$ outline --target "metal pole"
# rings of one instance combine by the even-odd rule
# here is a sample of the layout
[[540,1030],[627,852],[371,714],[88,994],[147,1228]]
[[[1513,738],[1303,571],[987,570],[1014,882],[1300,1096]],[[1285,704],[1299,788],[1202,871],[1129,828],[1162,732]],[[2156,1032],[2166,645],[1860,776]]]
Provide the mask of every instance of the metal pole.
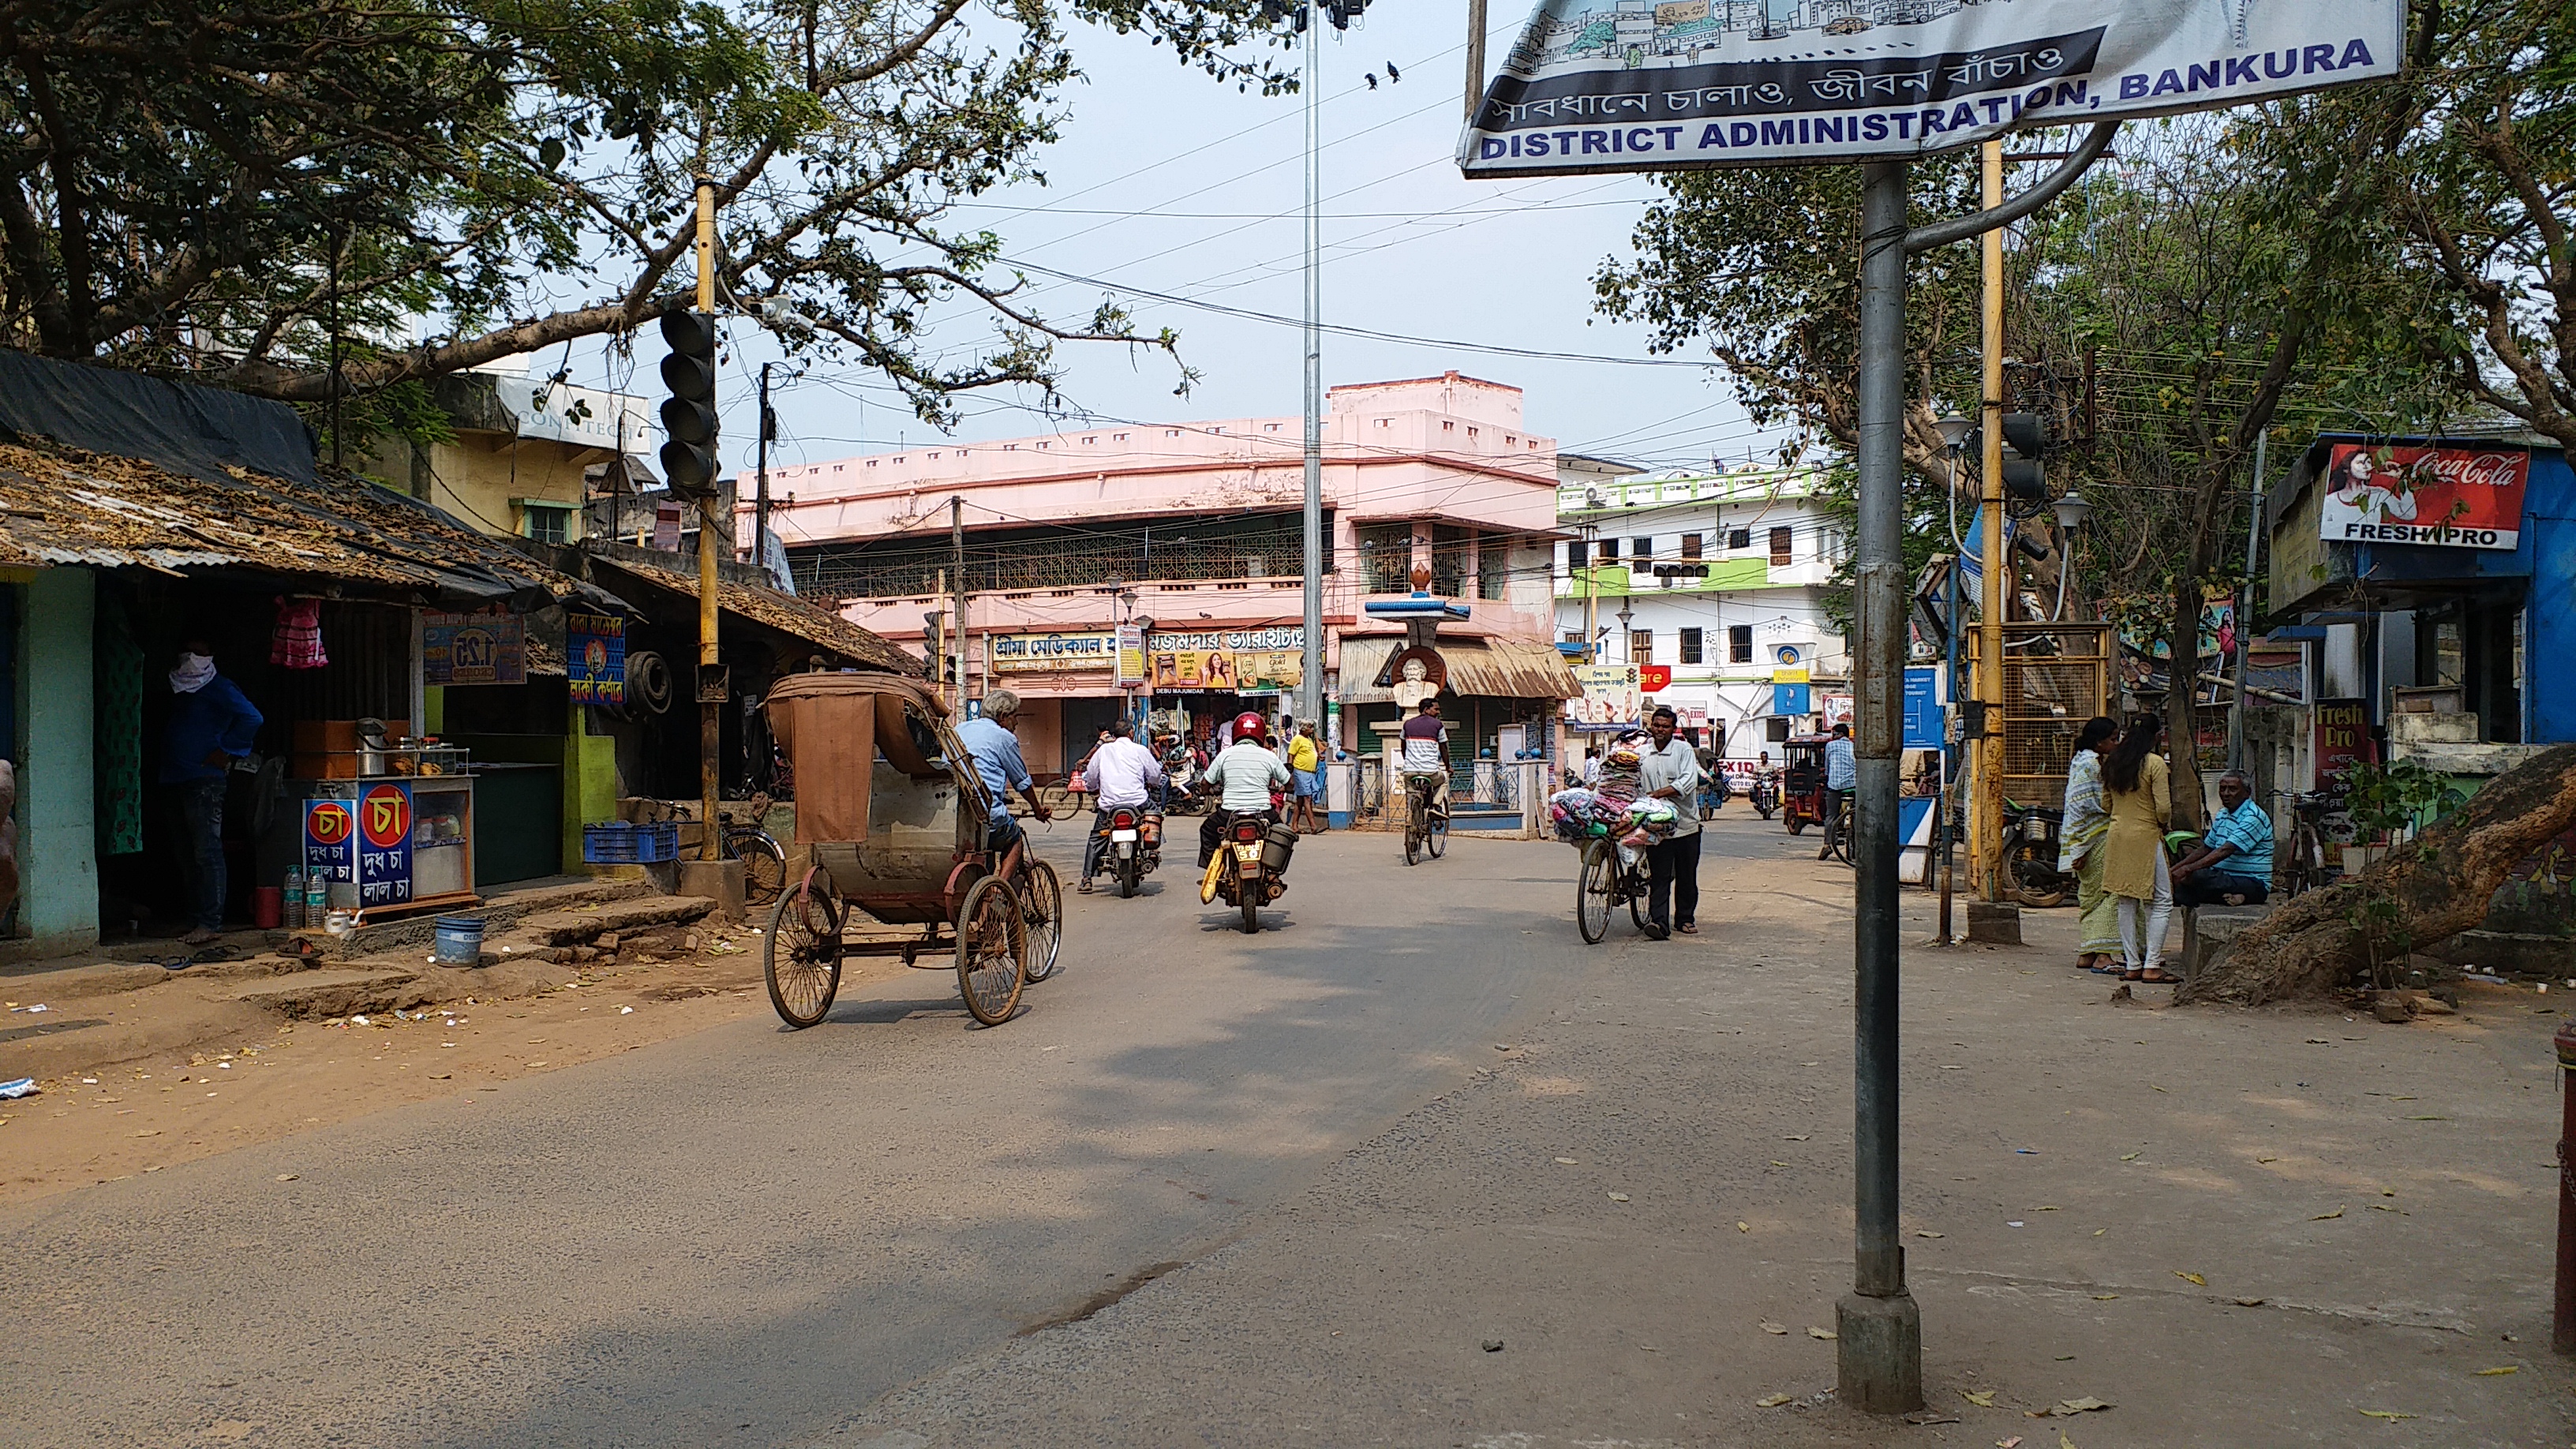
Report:
[[1858,721],[1855,843],[1855,1290],[1837,1303],[1838,1390],[1843,1403],[1880,1415],[1912,1412],[1923,1406],[1919,1310],[1905,1287],[1902,1247],[1898,1238],[1898,787],[1904,647],[1901,478],[1903,437],[1906,168],[1902,162],[1872,162],[1863,167],[1858,426],[1858,545],[1855,594],[1858,640],[1854,669]]
[[[2000,847],[2003,804],[2003,638],[2005,549],[2003,499],[2003,234],[1999,227],[1982,234],[1981,539],[1982,566],[1979,650],[1974,677],[1975,697],[1984,707],[1984,733],[1974,744],[1970,822],[1971,887],[1987,902],[2001,901]],[[1983,206],[1990,210],[2003,202],[2002,147],[1998,140],[1982,145]]]
[[953,495],[951,500],[952,526],[953,602],[955,625],[952,645],[955,664],[955,704],[961,715],[967,698],[967,648],[966,631],[967,609],[967,586],[963,552],[962,497]]
[[2237,590],[2234,608],[2234,681],[2229,719],[2227,762],[2229,770],[2244,769],[2244,711],[2247,703],[2246,672],[2250,630],[2249,618],[2258,542],[2263,526],[2268,430],[2258,433],[2253,468],[2253,489],[2246,550],[2245,581]]
[[[698,567],[699,623],[698,692],[700,696],[701,860],[721,860],[721,844],[717,827],[723,698],[720,691],[709,687],[719,676],[717,491],[711,478],[707,496],[699,501]],[[715,200],[712,180],[702,175],[697,180],[696,307],[702,313],[714,313]]]
[[770,502],[769,478],[767,468],[768,452],[775,430],[769,400],[772,363],[764,362],[760,368],[758,388],[758,433],[756,467],[755,536],[752,558],[754,565],[766,571]]
[[1486,77],[1487,0],[1469,0],[1466,45],[1465,120],[1472,126],[1479,108]]
[[[1958,783],[1960,750],[1951,744],[1945,734],[1942,751],[1943,769],[1942,791],[1936,802],[1941,844],[1941,874],[1938,939],[1944,946],[1954,943],[1953,920],[1955,885],[1954,851],[1957,801],[1952,793]],[[1955,708],[1959,702],[1960,635],[1962,618],[1959,559],[1954,553],[1946,573],[1947,636],[1945,681],[1951,705]],[[1960,452],[1954,447],[1952,455],[1955,464]],[[1955,512],[1950,515],[1955,530]]]
[[1322,592],[1322,417],[1323,395],[1320,332],[1320,94],[1318,78],[1322,16],[1316,0],[1308,0],[1305,67],[1301,85],[1305,101],[1305,178],[1303,500],[1303,640],[1301,717],[1321,723],[1324,716],[1324,662]]

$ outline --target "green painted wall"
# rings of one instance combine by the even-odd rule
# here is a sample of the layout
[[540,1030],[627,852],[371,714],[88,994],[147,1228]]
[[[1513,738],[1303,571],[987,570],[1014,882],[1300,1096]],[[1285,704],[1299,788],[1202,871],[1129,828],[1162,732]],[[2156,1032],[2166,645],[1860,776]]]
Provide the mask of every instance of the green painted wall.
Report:
[[18,738],[24,742],[18,765],[22,919],[31,939],[11,944],[15,954],[84,950],[98,939],[99,884],[96,858],[93,732],[95,580],[89,569],[50,568],[37,571],[27,586],[23,622],[23,681]]
[[640,875],[640,866],[588,866],[583,859],[583,825],[616,820],[619,789],[614,738],[587,734],[585,710],[577,706],[566,709],[567,727],[563,760],[564,843],[563,868],[569,874]]

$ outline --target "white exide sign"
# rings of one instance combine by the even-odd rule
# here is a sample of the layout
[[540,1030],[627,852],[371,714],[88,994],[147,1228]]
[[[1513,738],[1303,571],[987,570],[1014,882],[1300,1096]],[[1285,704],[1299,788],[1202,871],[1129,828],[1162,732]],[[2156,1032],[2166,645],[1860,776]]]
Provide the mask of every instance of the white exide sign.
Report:
[[2225,107],[2317,88],[2397,75],[2401,60],[2405,0],[1764,0],[1541,0],[1461,139],[1457,160],[1470,177],[1908,158],[1943,151],[2032,125],[2057,125]]

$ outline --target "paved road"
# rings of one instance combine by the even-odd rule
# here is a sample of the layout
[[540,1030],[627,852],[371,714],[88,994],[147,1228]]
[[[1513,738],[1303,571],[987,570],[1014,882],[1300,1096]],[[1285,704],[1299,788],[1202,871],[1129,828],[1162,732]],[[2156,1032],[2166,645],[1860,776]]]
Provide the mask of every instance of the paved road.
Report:
[[796,1442],[847,1420],[874,1396],[1214,1246],[1382,1126],[1458,1083],[1573,985],[1570,856],[1560,849],[1462,840],[1443,861],[1408,870],[1390,836],[1310,841],[1257,939],[1198,902],[1185,864],[1165,867],[1148,898],[1069,897],[1068,970],[1004,1028],[974,1030],[948,976],[926,972],[857,985],[812,1032],[752,1020],[465,1098],[443,1100],[0,1212],[0,1291],[16,1310],[0,1359],[0,1442],[34,1444],[633,1445]]

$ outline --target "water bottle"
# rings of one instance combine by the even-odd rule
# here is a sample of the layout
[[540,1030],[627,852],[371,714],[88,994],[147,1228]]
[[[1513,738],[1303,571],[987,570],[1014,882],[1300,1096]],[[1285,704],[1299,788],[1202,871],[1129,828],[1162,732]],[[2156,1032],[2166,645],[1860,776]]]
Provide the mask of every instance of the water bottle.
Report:
[[281,890],[282,926],[289,930],[299,929],[304,925],[305,913],[304,893],[305,889],[304,872],[298,867],[291,866],[284,874]]
[[317,869],[307,873],[304,896],[306,928],[321,928],[325,924],[328,902],[328,880],[323,872]]

